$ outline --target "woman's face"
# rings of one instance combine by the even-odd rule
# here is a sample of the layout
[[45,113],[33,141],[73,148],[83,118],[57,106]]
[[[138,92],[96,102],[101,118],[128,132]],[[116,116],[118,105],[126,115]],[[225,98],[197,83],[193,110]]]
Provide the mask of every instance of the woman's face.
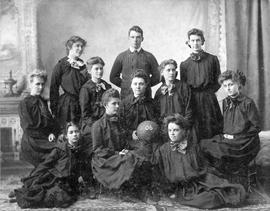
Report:
[[162,76],[164,77],[165,81],[169,81],[171,82],[175,80],[177,72],[176,73],[176,69],[174,65],[172,64],[167,64],[164,68],[162,72]]
[[180,128],[180,126],[172,122],[168,124],[168,133],[169,137],[172,142],[179,142],[183,140],[184,140],[184,139],[186,135],[186,131],[184,129]]
[[70,126],[69,125],[67,132],[67,139],[69,144],[72,145],[77,145],[78,142],[80,138],[80,131],[77,126],[72,126],[74,125]]
[[84,48],[83,43],[79,41],[78,41],[74,43],[73,43],[70,49],[69,50],[69,57],[73,58],[77,58],[80,57],[83,52]]
[[106,106],[105,104],[106,114],[107,114],[111,116],[113,115],[117,115],[119,110],[120,99],[118,98],[110,98],[108,103],[107,104]]
[[91,78],[95,80],[97,79],[101,79],[103,75],[103,65],[101,64],[94,64],[90,69],[89,73],[91,74]]
[[223,89],[224,89],[228,96],[233,97],[237,96],[239,93],[239,84],[235,82],[230,79],[226,80],[224,80],[222,84]]
[[45,86],[45,82],[43,78],[39,77],[33,77],[31,82],[30,80],[30,94],[34,96],[39,95],[41,95],[43,91]]
[[188,42],[193,52],[195,53],[199,52],[202,48],[202,40],[201,36],[197,35],[190,35],[189,40]]
[[142,78],[136,77],[132,79],[131,86],[132,89],[135,97],[143,96],[145,92],[147,86],[144,79]]

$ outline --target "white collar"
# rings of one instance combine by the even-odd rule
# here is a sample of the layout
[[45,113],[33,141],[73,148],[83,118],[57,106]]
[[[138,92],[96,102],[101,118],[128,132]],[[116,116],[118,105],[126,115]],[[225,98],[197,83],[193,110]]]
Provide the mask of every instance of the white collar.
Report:
[[142,48],[141,47],[137,49],[136,49],[132,47],[129,48],[129,49],[132,53],[136,50],[138,52],[140,52]]

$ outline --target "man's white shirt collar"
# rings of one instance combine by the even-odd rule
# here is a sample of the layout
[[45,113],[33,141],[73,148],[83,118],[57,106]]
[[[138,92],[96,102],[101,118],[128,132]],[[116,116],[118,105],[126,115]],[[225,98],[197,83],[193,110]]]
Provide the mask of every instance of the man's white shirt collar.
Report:
[[132,53],[136,50],[138,52],[140,52],[142,48],[141,47],[137,49],[130,47],[129,49]]

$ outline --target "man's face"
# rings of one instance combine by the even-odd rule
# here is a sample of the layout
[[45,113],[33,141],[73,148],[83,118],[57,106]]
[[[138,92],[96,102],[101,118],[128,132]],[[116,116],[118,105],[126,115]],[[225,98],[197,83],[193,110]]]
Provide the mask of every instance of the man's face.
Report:
[[135,49],[139,49],[141,46],[141,44],[143,40],[143,35],[142,37],[141,33],[134,31],[130,31],[129,36],[130,47],[134,48]]

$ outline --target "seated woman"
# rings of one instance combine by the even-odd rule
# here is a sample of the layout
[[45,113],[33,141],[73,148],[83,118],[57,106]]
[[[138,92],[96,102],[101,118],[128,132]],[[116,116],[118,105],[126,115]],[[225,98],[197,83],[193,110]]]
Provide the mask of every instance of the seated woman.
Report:
[[76,201],[79,191],[79,183],[78,183],[81,171],[80,165],[78,165],[79,161],[87,158],[82,156],[85,151],[85,147],[80,138],[80,131],[77,125],[71,122],[66,125],[66,142],[58,142],[55,146],[42,162],[38,165],[35,168],[28,177],[22,179],[23,184],[22,188],[16,189],[14,194],[10,194],[10,197],[15,197],[12,202],[16,201],[21,208],[40,208],[63,207],[67,207]]
[[39,163],[44,161],[48,155],[55,146],[54,142],[59,132],[59,128],[55,120],[52,116],[48,108],[47,103],[45,99],[41,97],[47,78],[47,72],[40,70],[35,70],[29,74],[29,79],[30,95],[24,98],[20,103],[18,108],[19,112],[21,128],[23,129],[23,135],[21,145],[22,155],[25,160],[36,167]]
[[102,79],[103,73],[103,68],[105,64],[101,57],[91,57],[87,62],[87,67],[88,73],[92,76],[82,87],[80,91],[80,98],[79,96],[81,111],[81,120],[82,125],[81,130],[82,130],[82,134],[86,139],[91,140],[91,128],[94,122],[101,118],[105,111],[104,107],[102,106],[101,99],[103,93],[107,90],[112,86]]
[[105,188],[112,189],[118,189],[123,188],[123,191],[128,190],[127,192],[132,192],[130,188],[124,188],[131,179],[132,178],[140,178],[131,184],[137,183],[135,192],[140,193],[139,189],[143,189],[148,186],[150,175],[146,173],[141,177],[138,176],[137,172],[142,172],[143,166],[148,164],[144,157],[133,151],[127,150],[127,140],[120,126],[118,118],[120,98],[119,92],[114,89],[109,89],[102,95],[102,102],[105,108],[105,112],[104,116],[93,124],[92,131],[93,148],[92,169],[94,176],[98,182],[102,184]]
[[226,206],[235,206],[240,204],[245,198],[245,189],[239,184],[230,184],[227,180],[219,178],[217,176],[207,173],[199,156],[199,150],[198,145],[192,145],[192,137],[189,130],[189,124],[184,117],[179,114],[175,114],[164,119],[165,128],[168,136],[168,141],[158,148],[153,155],[153,164],[158,164],[164,176],[163,182],[167,184],[167,186],[172,188],[168,191],[173,191],[171,196],[172,200],[173,198],[181,204],[204,209],[211,209]]
[[149,78],[147,74],[146,74],[144,70],[139,69],[132,75],[131,88],[133,93],[129,95],[121,102],[120,107],[120,116],[122,128],[126,131],[127,136],[130,141],[130,149],[137,149],[137,139],[135,131],[140,123],[146,120],[157,121],[157,117],[158,113],[155,106],[152,98],[145,96],[145,92],[149,82]]
[[242,72],[227,70],[220,75],[219,82],[222,86],[228,95],[228,97],[223,100],[223,107],[224,123],[223,134],[217,135],[210,139],[206,139],[201,142],[201,148],[206,159],[207,159],[209,166],[221,173],[232,181],[240,181],[247,189],[249,184],[248,178],[248,165],[256,156],[260,149],[260,142],[258,134],[260,131],[258,110],[253,100],[241,93],[241,89],[245,84],[246,79]]
[[154,99],[160,113],[161,123],[165,117],[173,114],[178,113],[185,116],[186,120],[190,122],[190,126],[192,123],[192,111],[191,94],[191,90],[188,85],[184,82],[176,79],[177,75],[177,62],[172,59],[168,59],[170,60],[165,60],[161,63],[159,67],[161,75],[161,80],[162,84],[156,92]]

